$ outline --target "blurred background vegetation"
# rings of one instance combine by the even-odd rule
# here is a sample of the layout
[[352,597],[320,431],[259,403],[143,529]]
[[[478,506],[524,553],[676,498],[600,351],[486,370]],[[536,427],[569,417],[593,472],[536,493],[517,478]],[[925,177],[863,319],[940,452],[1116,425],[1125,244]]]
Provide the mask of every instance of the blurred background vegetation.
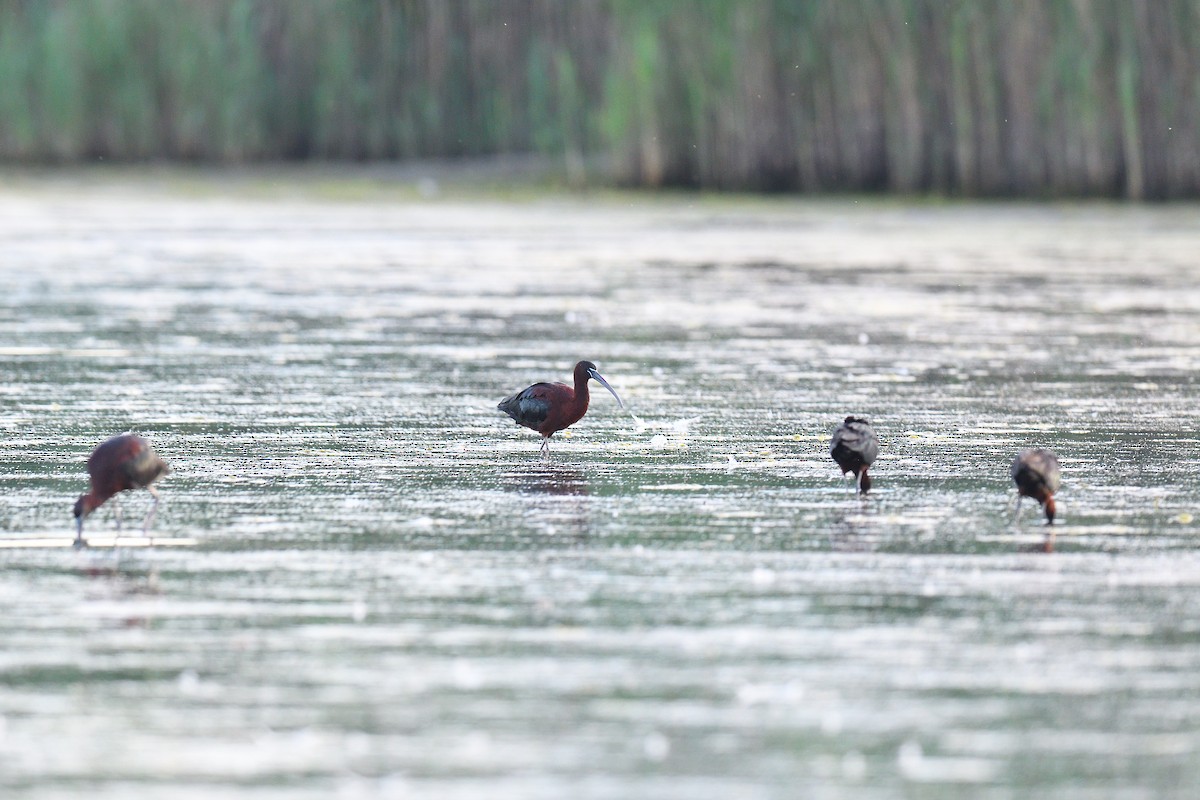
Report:
[[360,161],[537,153],[553,157],[574,181],[766,191],[892,191],[974,196],[1098,196],[1171,198],[1200,196],[1200,0],[338,0],[0,0],[0,159],[10,163],[69,163],[99,159],[222,162],[311,159]]

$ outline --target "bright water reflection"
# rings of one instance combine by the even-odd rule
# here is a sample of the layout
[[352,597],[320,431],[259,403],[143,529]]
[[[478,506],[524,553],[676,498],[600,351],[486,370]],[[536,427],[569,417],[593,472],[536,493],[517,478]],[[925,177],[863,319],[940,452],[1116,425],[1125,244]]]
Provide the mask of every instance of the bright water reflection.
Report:
[[[87,450],[106,435],[131,427],[148,436],[177,471],[164,482],[159,534],[197,539],[196,547],[0,549],[0,787],[5,797],[602,797],[1189,796],[1200,784],[1200,616],[1195,379],[1200,362],[1199,228],[1193,208],[882,205],[605,199],[326,202],[190,196],[148,187],[24,185],[0,194],[0,334],[4,544],[70,532]],[[575,359],[594,359],[637,416],[597,393],[590,414],[541,461],[536,437],[494,410],[499,398],[537,379],[566,380]],[[1030,508],[1019,531],[1010,525],[1008,462],[1021,445],[1051,446],[1065,466],[1058,554],[1026,553],[1043,535]],[[869,415],[884,441],[873,497],[860,502],[825,452],[828,431],[849,411]],[[107,533],[112,514],[101,509],[90,528]],[[126,516],[140,514],[148,497],[128,497]]]

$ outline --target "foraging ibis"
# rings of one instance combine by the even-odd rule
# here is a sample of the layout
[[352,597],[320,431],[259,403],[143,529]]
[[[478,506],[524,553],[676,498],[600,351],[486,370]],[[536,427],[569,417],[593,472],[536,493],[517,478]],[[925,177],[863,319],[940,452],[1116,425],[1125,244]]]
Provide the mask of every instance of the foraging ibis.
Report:
[[831,442],[830,454],[844,474],[851,472],[855,473],[858,492],[865,495],[870,489],[872,483],[867,470],[879,455],[879,443],[876,434],[866,419],[849,416],[834,431]]
[[[87,465],[91,486],[90,491],[80,496],[73,507],[77,530],[76,547],[84,544],[82,532],[85,517],[116,494],[131,489],[146,488],[155,499],[143,523],[143,532],[149,531],[158,505],[159,496],[152,484],[172,470],[157,454],[146,440],[134,434],[123,434],[108,439],[95,448],[88,460]],[[118,530],[121,516],[117,513]]]
[[570,426],[581,419],[586,413],[589,403],[589,380],[594,379],[607,389],[617,401],[619,407],[624,408],[621,398],[598,371],[594,363],[580,360],[574,367],[574,387],[561,383],[537,383],[501,401],[496,408],[507,414],[519,425],[536,431],[543,436],[541,450],[544,456],[549,455],[548,442],[553,434]]
[[1061,473],[1058,458],[1051,451],[1040,448],[1022,450],[1012,463],[1011,475],[1016,484],[1018,493],[1016,517],[1019,521],[1021,497],[1030,497],[1038,501],[1043,507],[1049,525],[1053,525],[1056,509],[1053,494],[1057,492],[1061,484]]

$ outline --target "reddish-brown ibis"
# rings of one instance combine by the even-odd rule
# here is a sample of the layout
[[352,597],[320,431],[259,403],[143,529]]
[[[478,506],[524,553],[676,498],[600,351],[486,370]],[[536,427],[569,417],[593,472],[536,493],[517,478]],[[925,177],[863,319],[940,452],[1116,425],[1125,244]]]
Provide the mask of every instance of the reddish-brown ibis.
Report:
[[[134,434],[123,434],[108,439],[95,448],[86,462],[92,489],[79,497],[74,507],[77,528],[76,547],[83,544],[83,524],[85,517],[115,495],[123,491],[141,488],[147,489],[155,499],[143,523],[143,532],[149,531],[160,498],[152,484],[170,472],[170,468],[154,451],[146,440]],[[120,526],[119,509],[116,513],[118,530]]]
[[1012,463],[1011,474],[1018,490],[1016,517],[1019,521],[1021,497],[1031,497],[1041,504],[1044,510],[1048,523],[1052,525],[1055,519],[1056,509],[1053,494],[1057,492],[1061,484],[1060,464],[1056,456],[1048,450],[1040,448],[1022,450]]
[[554,433],[569,427],[581,419],[586,413],[589,403],[589,380],[594,379],[607,389],[617,401],[619,407],[624,408],[619,396],[590,361],[579,361],[574,368],[574,387],[561,383],[537,383],[501,401],[497,407],[512,418],[519,425],[536,431],[543,436],[541,451],[548,456],[548,440]]
[[845,474],[851,472],[855,473],[858,492],[865,494],[870,490],[871,480],[867,471],[879,454],[879,441],[874,431],[866,419],[849,416],[835,429],[832,437],[830,449],[831,456]]

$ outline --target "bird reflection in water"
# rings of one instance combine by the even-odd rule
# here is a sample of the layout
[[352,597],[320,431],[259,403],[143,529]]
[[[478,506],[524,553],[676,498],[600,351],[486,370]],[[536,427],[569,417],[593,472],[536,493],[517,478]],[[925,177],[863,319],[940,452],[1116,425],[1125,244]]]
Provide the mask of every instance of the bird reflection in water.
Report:
[[544,464],[537,467],[510,473],[503,478],[506,488],[522,493],[552,495],[576,495],[585,496],[589,494],[586,478],[582,472],[568,467],[551,464]]
[[540,466],[508,473],[503,477],[503,484],[509,491],[526,496],[523,518],[530,529],[557,537],[573,537],[581,540],[589,537],[595,511],[586,478],[579,470],[543,462]]
[[129,602],[129,613],[119,613],[104,617],[110,626],[126,628],[150,628],[154,617],[142,613],[145,607],[137,601],[149,597],[158,597],[164,594],[158,568],[127,564],[119,555],[111,551],[99,559],[93,550],[75,570],[77,574],[89,578],[92,582],[88,590],[89,599],[109,602],[113,608],[120,609],[125,601]]
[[828,538],[830,549],[836,552],[874,552],[878,547],[882,538],[881,526],[872,513],[856,510],[852,512],[841,511],[836,514],[828,530]]

